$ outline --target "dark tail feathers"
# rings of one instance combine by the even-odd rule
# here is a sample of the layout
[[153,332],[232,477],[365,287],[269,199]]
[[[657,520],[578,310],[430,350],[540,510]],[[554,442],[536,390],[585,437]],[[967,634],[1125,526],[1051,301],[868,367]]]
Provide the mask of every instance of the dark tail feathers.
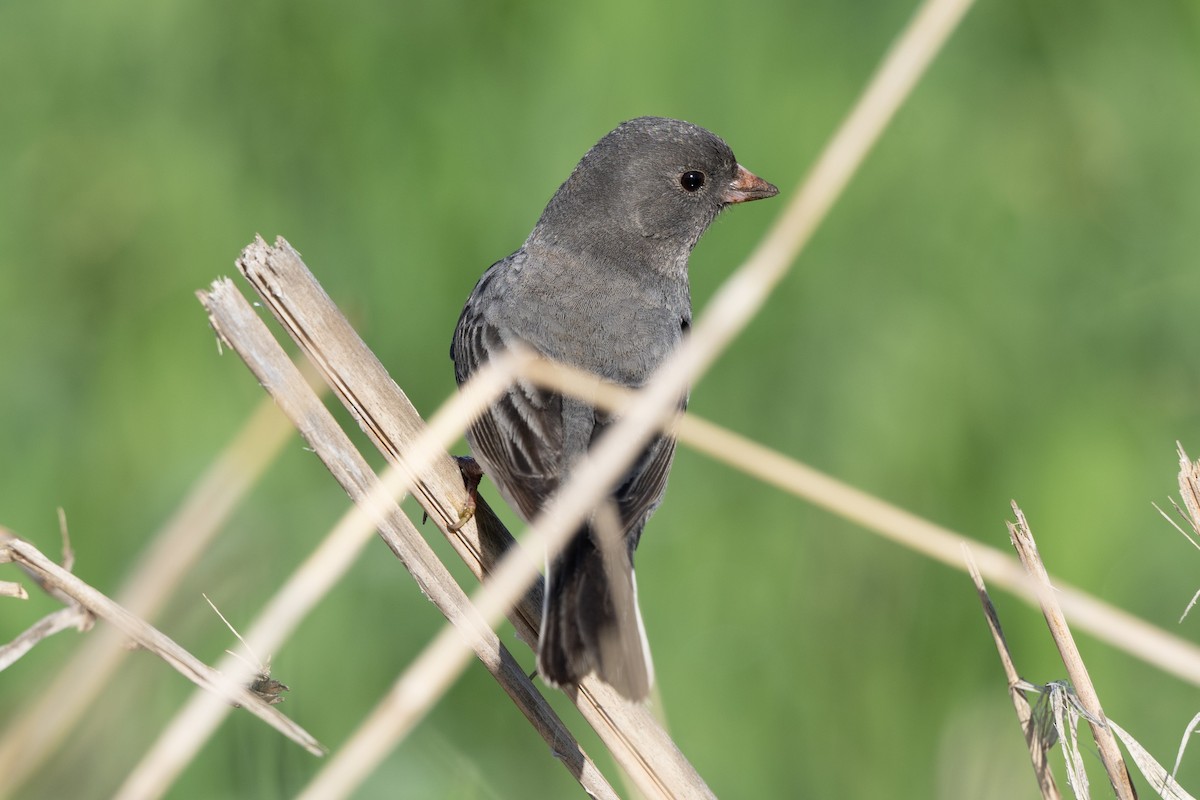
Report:
[[645,699],[653,680],[653,670],[636,596],[636,587],[631,556],[623,541],[612,547],[598,548],[593,529],[580,530],[548,569],[537,664],[539,673],[548,683],[560,686],[574,684],[592,671],[623,695],[633,700]]

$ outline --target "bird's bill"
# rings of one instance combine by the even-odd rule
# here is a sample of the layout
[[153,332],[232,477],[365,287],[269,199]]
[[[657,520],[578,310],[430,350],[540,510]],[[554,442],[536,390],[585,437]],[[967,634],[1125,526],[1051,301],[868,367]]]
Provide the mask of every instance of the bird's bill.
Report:
[[776,186],[760,178],[739,164],[736,176],[734,180],[725,191],[724,198],[726,203],[737,203],[772,197],[778,194],[778,190]]

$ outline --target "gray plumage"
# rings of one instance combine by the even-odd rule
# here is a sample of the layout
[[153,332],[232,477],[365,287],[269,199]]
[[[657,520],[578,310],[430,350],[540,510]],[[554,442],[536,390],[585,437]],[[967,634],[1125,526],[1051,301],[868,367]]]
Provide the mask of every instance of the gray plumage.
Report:
[[[675,120],[647,117],[625,122],[598,142],[585,156],[550,201],[523,247],[486,271],[467,300],[454,334],[451,352],[459,385],[493,355],[516,342],[546,357],[594,373],[606,381],[631,388],[642,387],[684,335],[692,321],[687,265],[691,249],[722,208],[731,203],[773,196],[778,190],[742,168],[722,139],[695,125]],[[636,598],[632,558],[646,521],[662,500],[676,444],[669,435],[653,439],[611,493],[547,568],[546,602],[539,639],[538,670],[552,685],[572,684],[593,670],[625,696],[640,700],[647,694],[654,677]],[[466,435],[474,455],[504,497],[527,520],[532,520],[569,475],[572,466],[613,422],[611,417],[587,404],[522,383],[512,388],[473,425]]]

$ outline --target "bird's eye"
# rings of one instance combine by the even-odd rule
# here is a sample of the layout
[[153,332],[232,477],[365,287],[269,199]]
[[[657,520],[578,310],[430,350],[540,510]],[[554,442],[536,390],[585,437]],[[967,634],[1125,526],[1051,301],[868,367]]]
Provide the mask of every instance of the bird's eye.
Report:
[[680,177],[680,184],[685,191],[690,192],[694,192],[700,189],[705,183],[705,176],[703,172],[695,171],[689,171],[684,173]]

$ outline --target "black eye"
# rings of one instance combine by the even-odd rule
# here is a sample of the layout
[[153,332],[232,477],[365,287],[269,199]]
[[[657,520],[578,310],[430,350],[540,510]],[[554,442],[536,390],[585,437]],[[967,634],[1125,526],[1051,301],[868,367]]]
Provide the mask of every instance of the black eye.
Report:
[[705,181],[705,176],[703,172],[695,171],[689,171],[684,173],[680,177],[680,183],[683,189],[688,192],[695,192],[703,186]]

